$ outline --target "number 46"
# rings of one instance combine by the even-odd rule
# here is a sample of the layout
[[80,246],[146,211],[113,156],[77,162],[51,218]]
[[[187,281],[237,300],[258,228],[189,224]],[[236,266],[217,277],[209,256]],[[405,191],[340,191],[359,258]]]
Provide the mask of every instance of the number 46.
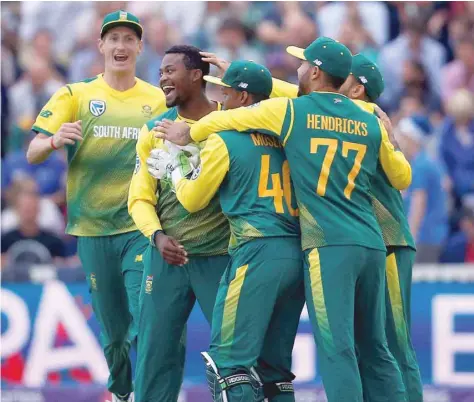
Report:
[[273,197],[275,210],[278,213],[284,213],[283,200],[284,197],[289,212],[291,216],[299,216],[299,208],[293,209],[291,204],[292,198],[292,192],[289,165],[286,159],[282,165],[283,187],[281,181],[281,177],[279,173],[271,173],[272,189],[268,189],[268,180],[270,169],[270,155],[262,155],[261,160],[261,166],[258,190],[259,197]]

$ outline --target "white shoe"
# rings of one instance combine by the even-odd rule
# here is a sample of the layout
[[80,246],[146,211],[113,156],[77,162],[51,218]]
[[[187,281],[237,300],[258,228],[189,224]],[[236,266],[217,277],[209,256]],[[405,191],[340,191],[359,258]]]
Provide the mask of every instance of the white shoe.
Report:
[[135,401],[134,397],[134,393],[132,392],[128,397],[127,399],[123,399],[123,397],[119,395],[113,394],[112,397],[112,401],[105,401],[108,402],[133,402]]

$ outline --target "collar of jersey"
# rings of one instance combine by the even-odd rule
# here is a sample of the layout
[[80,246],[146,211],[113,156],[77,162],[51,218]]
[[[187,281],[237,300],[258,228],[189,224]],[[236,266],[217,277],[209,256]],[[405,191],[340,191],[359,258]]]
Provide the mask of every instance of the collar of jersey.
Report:
[[130,96],[130,94],[134,94],[135,92],[139,93],[140,89],[140,81],[139,79],[135,77],[136,82],[134,86],[131,88],[125,91],[119,91],[109,86],[103,77],[102,73],[97,76],[99,81],[107,90],[107,91],[116,96],[120,98],[125,98]]
[[313,91],[311,92],[317,93],[321,93],[325,94],[323,93],[330,94],[339,95],[348,99],[351,99],[346,96],[342,94],[337,92],[327,91]]
[[[196,120],[189,119],[182,116],[178,113],[178,115],[177,116],[180,121],[183,121],[187,123],[192,124],[196,123]],[[215,101],[217,104],[217,110],[215,111],[221,111],[222,109],[222,104],[219,102]]]

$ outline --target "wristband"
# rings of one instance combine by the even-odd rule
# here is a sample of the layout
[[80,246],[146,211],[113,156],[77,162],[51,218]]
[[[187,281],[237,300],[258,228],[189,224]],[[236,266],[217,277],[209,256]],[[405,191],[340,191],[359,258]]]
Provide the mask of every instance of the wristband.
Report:
[[51,138],[50,143],[52,149],[54,150],[58,150],[59,148],[55,146],[53,140],[54,136],[49,137]]
[[151,246],[156,248],[156,244],[155,240],[157,235],[163,233],[163,231],[161,230],[156,230],[150,237],[150,242]]

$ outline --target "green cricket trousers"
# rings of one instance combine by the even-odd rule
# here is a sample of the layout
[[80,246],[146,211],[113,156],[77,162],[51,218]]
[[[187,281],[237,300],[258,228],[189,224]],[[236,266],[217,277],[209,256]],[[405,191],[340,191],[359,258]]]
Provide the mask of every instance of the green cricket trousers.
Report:
[[[370,401],[399,402],[405,401],[405,391],[401,374],[393,357],[388,348],[385,332],[385,260],[386,252],[359,246],[327,246],[305,250],[305,282],[306,300],[317,347],[318,365],[329,402],[362,402],[366,396]],[[359,365],[356,353],[356,347],[359,354]]]
[[130,345],[137,340],[138,304],[143,271],[142,256],[149,242],[138,230],[116,235],[92,237],[78,237],[78,253],[84,269],[91,294],[93,310],[99,323],[101,332],[100,338],[110,373],[107,386],[111,393],[123,395],[133,392],[132,375],[132,368],[129,356]]
[[204,257],[189,256],[189,262],[182,267],[168,264],[155,247],[148,245],[144,255],[144,272],[139,304],[140,305],[139,334],[137,353],[137,364],[135,386],[135,402],[177,402],[183,377],[186,338],[185,334],[186,322],[197,299],[206,319],[211,324],[212,314],[219,283],[229,260],[228,255]]
[[[223,400],[217,379],[221,378],[234,385],[225,391],[228,402],[248,402],[262,400],[262,392],[272,402],[291,402],[295,400],[291,381],[295,378],[291,371],[292,352],[301,313],[304,303],[303,256],[299,238],[274,237],[254,239],[242,245],[233,253],[228,267],[221,281],[214,310],[212,325],[211,343],[208,355],[216,369],[207,371],[208,381],[215,401]],[[244,382],[236,386],[235,381],[251,377],[258,378],[263,387],[257,383]]]

